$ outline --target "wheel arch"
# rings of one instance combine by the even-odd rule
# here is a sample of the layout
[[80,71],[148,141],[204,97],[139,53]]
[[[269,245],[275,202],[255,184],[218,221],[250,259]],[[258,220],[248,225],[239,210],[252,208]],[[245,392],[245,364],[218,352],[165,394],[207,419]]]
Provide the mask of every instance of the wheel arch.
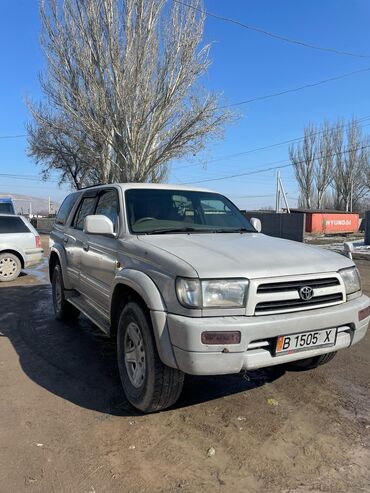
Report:
[[50,251],[49,258],[49,278],[52,283],[52,274],[55,266],[58,262],[60,264],[62,273],[64,288],[67,289],[71,289],[71,288],[66,271],[67,265],[65,251],[61,247],[54,245]]
[[112,337],[116,337],[120,313],[127,302],[134,301],[140,305],[147,314],[151,321],[156,343],[158,353],[163,363],[173,368],[177,368],[167,325],[166,306],[158,288],[150,277],[139,271],[127,270],[116,277],[111,299],[110,309],[111,329],[110,333]]
[[0,254],[9,253],[13,254],[14,255],[20,260],[21,264],[21,268],[24,269],[25,265],[25,260],[23,254],[19,251],[12,248],[4,248],[4,249],[0,251]]

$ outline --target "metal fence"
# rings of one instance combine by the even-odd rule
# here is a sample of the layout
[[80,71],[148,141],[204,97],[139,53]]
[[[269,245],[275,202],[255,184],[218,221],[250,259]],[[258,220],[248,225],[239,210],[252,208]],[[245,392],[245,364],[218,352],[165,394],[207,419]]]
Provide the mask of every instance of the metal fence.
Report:
[[370,245],[370,211],[367,211],[365,214],[364,223],[365,221],[365,245]]
[[254,217],[260,219],[262,226],[262,232],[267,235],[301,242],[304,240],[305,222],[305,213],[294,213],[294,214],[257,211],[242,211],[248,219]]

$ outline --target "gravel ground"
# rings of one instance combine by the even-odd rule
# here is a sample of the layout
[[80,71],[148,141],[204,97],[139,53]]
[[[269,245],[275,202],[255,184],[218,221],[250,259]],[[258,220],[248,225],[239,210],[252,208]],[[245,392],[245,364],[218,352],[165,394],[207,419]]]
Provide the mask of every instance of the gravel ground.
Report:
[[[179,403],[173,409],[153,415],[141,415],[131,408],[122,395],[115,359],[115,346],[84,318],[74,327],[54,321],[45,263],[12,283],[2,283],[0,291],[0,492],[66,492],[71,493],[130,492],[134,493],[171,492],[325,492],[370,492],[370,336],[350,350],[344,350],[328,365],[310,372],[288,372],[278,368],[222,377],[189,377]],[[370,295],[370,261],[358,260],[365,292]]]

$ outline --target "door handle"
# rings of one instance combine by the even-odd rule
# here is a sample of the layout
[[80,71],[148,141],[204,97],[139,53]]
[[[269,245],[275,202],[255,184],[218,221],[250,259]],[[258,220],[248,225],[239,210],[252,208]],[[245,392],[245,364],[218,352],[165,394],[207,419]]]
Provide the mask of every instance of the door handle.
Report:
[[83,249],[84,251],[88,251],[89,249],[89,244],[87,243],[83,243]]

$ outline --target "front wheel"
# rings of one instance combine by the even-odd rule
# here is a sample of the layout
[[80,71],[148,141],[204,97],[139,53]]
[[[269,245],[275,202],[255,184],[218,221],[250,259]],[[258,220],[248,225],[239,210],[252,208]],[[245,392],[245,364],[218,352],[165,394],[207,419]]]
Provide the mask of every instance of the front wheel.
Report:
[[160,359],[157,351],[150,319],[140,305],[134,302],[129,302],[123,309],[119,320],[117,338],[118,365],[123,388],[128,401],[136,408],[147,413],[161,410],[169,407],[177,401],[182,391],[184,376],[182,372],[164,365]]
[[314,369],[329,362],[334,358],[337,353],[334,352],[329,353],[310,358],[305,359],[296,361],[288,364],[287,367],[289,370],[298,371],[304,371]]

